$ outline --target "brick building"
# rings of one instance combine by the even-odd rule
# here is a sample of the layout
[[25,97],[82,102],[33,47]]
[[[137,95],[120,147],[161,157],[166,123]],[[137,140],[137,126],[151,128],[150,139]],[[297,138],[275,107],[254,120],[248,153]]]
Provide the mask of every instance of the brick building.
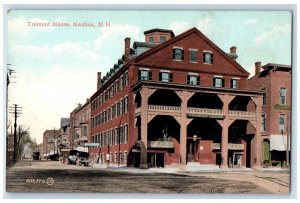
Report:
[[91,97],[91,142],[99,143],[100,147],[89,148],[90,154],[102,163],[113,165],[125,165],[143,168],[154,167],[180,166],[184,169],[188,164],[208,164],[223,167],[260,167],[262,155],[261,150],[261,117],[255,115],[261,115],[262,101],[262,94],[258,91],[248,90],[246,86],[249,73],[236,62],[236,47],[230,47],[230,53],[226,53],[195,28],[175,36],[171,30],[155,29],[145,31],[145,42],[134,42],[131,49],[130,44],[130,38],[125,39],[125,53],[103,78],[98,72],[97,90]]
[[255,89],[260,91],[264,91],[263,98],[262,115],[261,113],[262,121],[261,131],[263,142],[263,155],[264,161],[270,164],[276,165],[277,163],[282,164],[288,159],[287,154],[287,149],[289,149],[291,128],[291,115],[290,111],[291,107],[291,66],[287,65],[269,63],[261,67],[261,62],[255,62],[255,75],[248,80],[248,89]]
[[61,133],[59,141],[59,148],[62,149],[66,149],[70,148],[70,118],[61,118],[61,120],[60,129]]
[[70,117],[70,124],[69,135],[70,135],[69,139],[70,143],[70,147],[73,149],[78,149],[82,150],[85,142],[86,144],[89,140],[91,126],[90,128],[91,108],[91,104],[89,99],[87,99],[85,104],[84,105],[78,104],[78,107],[77,107],[71,112]]
[[56,154],[58,153],[58,149],[57,140],[60,136],[61,134],[60,128],[59,130],[54,129],[52,130],[45,130],[43,134],[43,145],[42,149],[43,149],[42,155],[43,157],[47,157],[47,156],[52,154]]

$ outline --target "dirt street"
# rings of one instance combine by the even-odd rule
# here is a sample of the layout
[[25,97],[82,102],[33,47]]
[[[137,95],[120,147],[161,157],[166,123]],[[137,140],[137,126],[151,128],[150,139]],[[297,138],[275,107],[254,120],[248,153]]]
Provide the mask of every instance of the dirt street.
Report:
[[289,194],[289,171],[230,171],[226,172],[222,171],[218,172],[177,172],[171,173],[166,171],[166,173],[153,170],[145,170],[133,168],[97,168],[69,165],[64,165],[57,161],[21,161],[7,169],[7,192],[69,192],[80,192],[84,193],[88,192],[107,193],[159,193],[172,194],[181,193],[204,194],[212,193],[241,194]]

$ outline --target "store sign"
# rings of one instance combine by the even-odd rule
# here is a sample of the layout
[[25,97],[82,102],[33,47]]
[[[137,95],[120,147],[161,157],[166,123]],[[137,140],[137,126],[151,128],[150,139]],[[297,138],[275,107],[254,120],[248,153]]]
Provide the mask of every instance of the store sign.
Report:
[[100,146],[99,143],[85,143],[84,146],[87,147],[99,147]]

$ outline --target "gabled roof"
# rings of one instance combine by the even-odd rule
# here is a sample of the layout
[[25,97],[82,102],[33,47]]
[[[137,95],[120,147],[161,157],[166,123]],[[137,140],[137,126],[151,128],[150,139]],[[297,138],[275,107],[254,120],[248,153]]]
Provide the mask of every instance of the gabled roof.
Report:
[[220,54],[238,68],[239,71],[247,77],[251,74],[250,73],[246,71],[243,67],[234,60],[226,53],[214,43],[210,40],[202,33],[196,28],[195,27],[163,43],[158,45],[151,49],[143,53],[135,58],[134,61],[137,62],[156,52],[160,51],[162,49],[167,47],[172,44],[189,36],[194,33],[201,37],[204,40],[209,44],[219,51]]

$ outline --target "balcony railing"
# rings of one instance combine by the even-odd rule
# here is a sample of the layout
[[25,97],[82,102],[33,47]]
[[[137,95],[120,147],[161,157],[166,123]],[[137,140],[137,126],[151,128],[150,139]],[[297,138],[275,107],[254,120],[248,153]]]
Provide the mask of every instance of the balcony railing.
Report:
[[[241,144],[228,143],[228,149],[231,150],[244,150],[244,146],[245,145]],[[221,144],[219,143],[212,143],[211,145],[211,149],[221,149]]]
[[148,110],[151,111],[169,112],[181,112],[181,107],[174,106],[170,106],[156,105],[148,105]]
[[147,143],[148,148],[174,148],[173,142],[163,141],[148,141],[148,145]]
[[229,115],[232,116],[236,116],[251,117],[256,117],[256,113],[254,112],[240,111],[233,110],[229,110]]
[[190,117],[203,117],[220,118],[224,118],[223,112],[222,109],[214,109],[202,108],[188,107],[187,112],[187,116]]

